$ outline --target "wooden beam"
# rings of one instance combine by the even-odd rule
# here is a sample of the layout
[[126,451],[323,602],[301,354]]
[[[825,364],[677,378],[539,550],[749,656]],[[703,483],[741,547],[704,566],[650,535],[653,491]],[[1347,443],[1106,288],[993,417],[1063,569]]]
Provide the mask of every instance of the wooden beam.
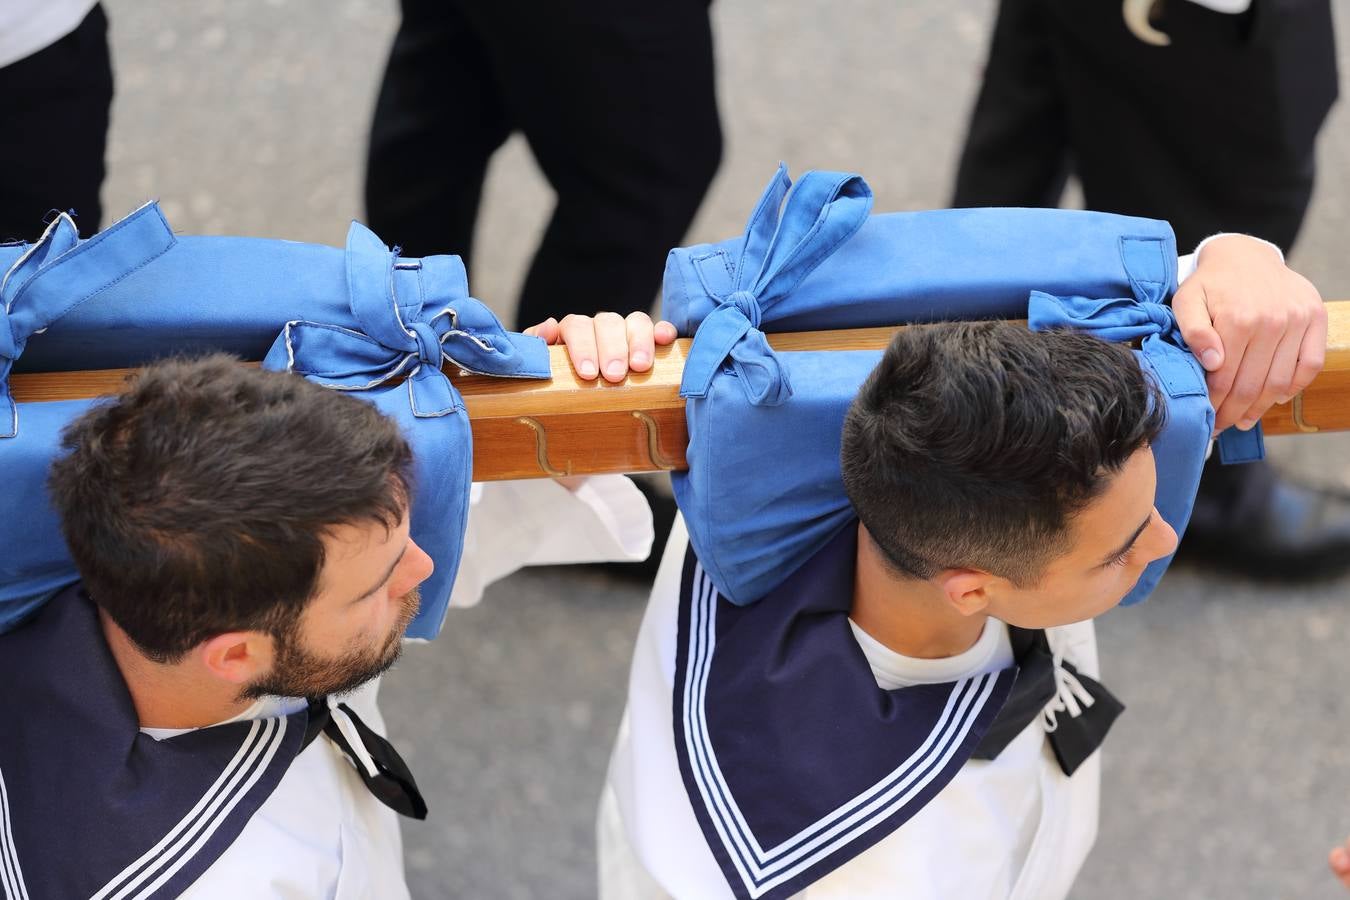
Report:
[[[474,479],[491,480],[616,472],[642,472],[684,467],[687,436],[683,401],[677,395],[690,340],[683,339],[658,350],[652,370],[616,384],[577,378],[562,347],[550,347],[552,380],[501,379],[452,372],[448,373],[464,397],[474,433]],[[1325,369],[1297,402],[1272,408],[1262,421],[1268,435],[1350,430],[1350,301],[1328,302],[1329,336]],[[132,369],[113,369],[76,372],[12,374],[11,390],[19,402],[88,398],[118,391]],[[773,334],[769,343],[778,351],[884,349],[897,327]]]

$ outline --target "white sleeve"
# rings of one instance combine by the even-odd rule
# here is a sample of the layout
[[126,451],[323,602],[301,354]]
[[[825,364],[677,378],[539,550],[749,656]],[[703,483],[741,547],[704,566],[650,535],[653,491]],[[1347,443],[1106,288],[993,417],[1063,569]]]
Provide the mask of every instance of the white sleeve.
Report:
[[653,538],[652,516],[645,499],[630,479],[619,474],[587,478],[573,491],[550,479],[479,483],[473,484],[463,552],[450,603],[460,607],[476,605],[487,586],[525,566],[612,561],[638,561],[648,557]]
[[1216,12],[1233,15],[1244,13],[1250,8],[1251,0],[1191,0],[1191,2]]
[[[1236,233],[1217,233],[1206,238],[1200,242],[1192,253],[1179,257],[1177,271],[1177,281],[1179,286],[1195,272],[1199,255],[1205,246],[1211,241],[1217,238]],[[1273,243],[1251,235],[1243,235],[1268,246],[1275,250],[1283,261],[1284,257],[1283,250]]]

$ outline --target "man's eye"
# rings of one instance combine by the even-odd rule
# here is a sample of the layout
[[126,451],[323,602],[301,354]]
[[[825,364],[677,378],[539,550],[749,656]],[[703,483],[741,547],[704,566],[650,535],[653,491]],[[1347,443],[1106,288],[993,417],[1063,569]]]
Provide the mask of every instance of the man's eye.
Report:
[[1124,567],[1128,561],[1132,553],[1132,547],[1110,561],[1107,565],[1115,567]]

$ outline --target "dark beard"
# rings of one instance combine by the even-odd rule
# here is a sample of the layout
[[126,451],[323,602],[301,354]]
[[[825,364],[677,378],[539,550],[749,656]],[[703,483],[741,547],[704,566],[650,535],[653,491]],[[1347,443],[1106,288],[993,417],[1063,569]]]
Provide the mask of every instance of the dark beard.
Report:
[[301,647],[297,628],[275,635],[275,661],[270,671],[244,688],[240,695],[240,700],[255,700],[265,696],[302,697],[319,697],[350,692],[387,671],[400,656],[404,633],[420,607],[420,592],[415,588],[400,598],[399,617],[383,645],[374,653],[358,650],[335,657],[324,657],[310,652]]

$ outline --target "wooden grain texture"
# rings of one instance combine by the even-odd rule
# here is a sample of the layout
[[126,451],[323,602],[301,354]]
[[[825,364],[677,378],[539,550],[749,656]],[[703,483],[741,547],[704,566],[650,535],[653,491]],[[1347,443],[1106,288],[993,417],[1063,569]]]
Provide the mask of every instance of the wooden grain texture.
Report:
[[[690,340],[682,339],[658,350],[651,372],[631,375],[622,384],[580,380],[571,368],[564,347],[549,348],[553,376],[550,380],[500,379],[447,370],[465,400],[474,435],[474,478],[478,481],[615,472],[642,472],[684,467],[687,436],[683,401],[677,395]],[[1350,430],[1350,301],[1328,302],[1329,328],[1326,367],[1299,402],[1272,408],[1262,420],[1267,434],[1293,434]],[[113,369],[75,372],[12,374],[11,389],[19,403],[88,398],[118,391],[132,370]],[[883,349],[898,327],[769,334],[770,344],[779,351],[868,350]],[[652,446],[651,428],[655,429],[655,455]]]

